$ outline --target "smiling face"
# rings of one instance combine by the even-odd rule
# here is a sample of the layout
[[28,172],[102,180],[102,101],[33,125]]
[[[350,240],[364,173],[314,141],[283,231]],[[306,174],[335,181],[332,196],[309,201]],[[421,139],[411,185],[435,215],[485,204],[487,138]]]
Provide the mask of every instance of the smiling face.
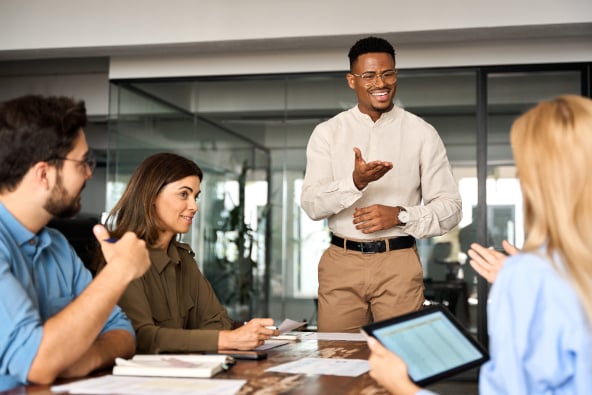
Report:
[[358,107],[361,112],[370,116],[374,122],[379,118],[381,114],[392,109],[396,90],[396,81],[391,84],[386,83],[378,76],[373,82],[369,83],[350,73],[358,74],[369,73],[381,74],[386,71],[396,70],[396,66],[394,58],[388,53],[382,52],[373,52],[364,54],[359,56],[353,65],[351,72],[347,74],[347,79],[349,87],[355,90],[358,101]]
[[159,225],[159,235],[156,247],[164,249],[168,248],[169,243],[176,234],[189,232],[194,216],[197,212],[198,208],[196,200],[200,193],[200,179],[196,176],[189,176],[165,185],[158,194],[154,202]]

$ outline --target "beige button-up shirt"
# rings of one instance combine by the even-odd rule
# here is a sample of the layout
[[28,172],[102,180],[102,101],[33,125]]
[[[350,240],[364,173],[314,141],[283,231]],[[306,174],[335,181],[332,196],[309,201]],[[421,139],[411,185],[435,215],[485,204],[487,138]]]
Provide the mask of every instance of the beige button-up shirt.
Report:
[[[384,114],[375,122],[355,106],[318,125],[310,137],[307,148],[307,163],[301,198],[301,206],[313,221],[328,218],[329,227],[332,232],[351,239],[375,239],[407,235],[411,235],[417,238],[431,237],[446,233],[457,225],[462,217],[460,193],[449,163],[445,148],[436,130],[421,118],[396,106],[390,111]],[[366,207],[374,204],[403,207],[408,211],[410,219],[405,227],[395,227],[370,234],[364,234],[355,228],[352,217],[355,207]],[[354,156],[353,147],[359,147],[365,161],[381,160],[393,162],[394,167],[380,179],[370,183],[362,192],[353,184]]]

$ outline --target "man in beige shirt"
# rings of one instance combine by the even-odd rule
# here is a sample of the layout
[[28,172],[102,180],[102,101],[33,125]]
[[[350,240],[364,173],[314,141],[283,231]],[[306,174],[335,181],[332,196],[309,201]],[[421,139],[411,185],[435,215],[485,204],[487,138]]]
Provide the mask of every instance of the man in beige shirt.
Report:
[[462,215],[460,194],[449,164],[444,146],[436,130],[422,119],[394,105],[393,100],[396,92],[397,74],[394,48],[386,41],[375,36],[357,41],[349,52],[350,71],[347,75],[348,86],[357,92],[358,105],[316,126],[307,146],[307,164],[301,199],[302,208],[314,220],[328,219],[332,242],[321,258],[318,271],[319,285],[318,331],[340,331],[355,332],[365,324],[419,309],[423,302],[423,270],[416,250],[415,239],[445,234],[459,223]]

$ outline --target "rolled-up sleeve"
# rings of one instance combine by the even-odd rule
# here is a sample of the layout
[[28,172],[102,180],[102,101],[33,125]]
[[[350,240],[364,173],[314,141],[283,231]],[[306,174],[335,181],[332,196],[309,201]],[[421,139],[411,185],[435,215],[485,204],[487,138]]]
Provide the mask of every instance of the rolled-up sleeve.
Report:
[[330,147],[331,143],[326,139],[331,133],[324,129],[328,128],[328,124],[320,124],[315,128],[307,146],[307,162],[301,197],[301,207],[311,219],[318,220],[326,218],[351,206],[362,196],[362,192],[358,190],[353,181],[354,151],[351,151],[349,160],[339,159],[339,166],[349,167],[351,169],[343,178],[336,178],[333,169],[335,165],[335,158]]
[[7,261],[4,257],[0,257],[0,323],[0,375],[12,376],[17,378],[19,382],[26,383],[28,372],[39,347],[43,332],[43,324],[37,308],[19,282],[12,274]]

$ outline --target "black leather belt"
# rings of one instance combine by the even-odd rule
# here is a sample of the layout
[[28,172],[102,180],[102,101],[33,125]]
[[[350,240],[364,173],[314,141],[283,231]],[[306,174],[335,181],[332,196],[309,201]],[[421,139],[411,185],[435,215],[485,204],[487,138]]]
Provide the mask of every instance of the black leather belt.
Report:
[[[411,236],[403,236],[384,240],[361,242],[351,240],[347,240],[332,234],[331,243],[343,249],[345,241],[345,249],[357,251],[364,253],[380,253],[388,251],[403,249],[410,248],[415,244],[415,239]],[[388,244],[388,250],[387,249],[387,242]]]

